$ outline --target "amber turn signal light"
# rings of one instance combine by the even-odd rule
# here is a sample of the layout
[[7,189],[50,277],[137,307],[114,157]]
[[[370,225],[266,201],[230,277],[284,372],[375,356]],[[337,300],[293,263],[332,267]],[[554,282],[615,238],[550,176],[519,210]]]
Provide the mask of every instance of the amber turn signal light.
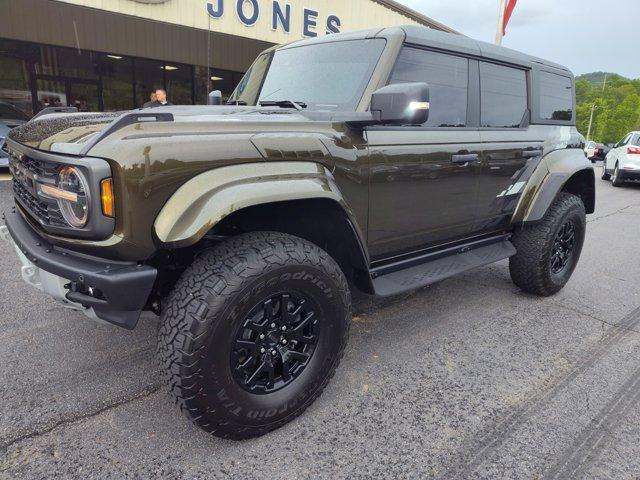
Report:
[[105,216],[114,218],[115,214],[115,201],[113,189],[113,182],[112,178],[108,178],[101,181],[100,185],[101,187],[101,196],[102,212]]

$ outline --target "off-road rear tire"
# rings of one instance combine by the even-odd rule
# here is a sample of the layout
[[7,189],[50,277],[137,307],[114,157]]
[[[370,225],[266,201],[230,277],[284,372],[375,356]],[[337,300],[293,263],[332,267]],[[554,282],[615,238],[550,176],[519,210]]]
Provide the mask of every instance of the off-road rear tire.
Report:
[[[542,296],[550,296],[561,290],[569,280],[578,262],[583,245],[586,227],[586,218],[585,209],[581,198],[563,191],[550,207],[545,216],[540,222],[522,227],[514,233],[512,241],[517,250],[517,254],[510,258],[509,266],[511,278],[516,285],[526,292]],[[570,249],[568,243],[572,237]]]
[[351,317],[351,298],[346,278],[336,262],[319,247],[302,239],[280,233],[256,232],[232,238],[200,254],[184,273],[163,303],[157,351],[163,374],[179,407],[201,428],[222,438],[243,439],[262,435],[283,425],[295,418],[317,399],[333,375],[340,361],[347,341]]

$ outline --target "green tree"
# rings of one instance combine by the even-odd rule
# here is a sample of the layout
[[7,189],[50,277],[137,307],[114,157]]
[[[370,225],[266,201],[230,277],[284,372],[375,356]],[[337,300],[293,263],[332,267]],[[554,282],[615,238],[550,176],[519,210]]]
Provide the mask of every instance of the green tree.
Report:
[[631,130],[640,130],[640,80],[630,80],[615,74],[606,74],[607,80],[603,90],[605,75],[602,71],[581,76],[576,79],[577,128],[583,135],[587,135],[589,120],[593,106],[595,106],[591,136],[592,139],[605,144],[618,142]]

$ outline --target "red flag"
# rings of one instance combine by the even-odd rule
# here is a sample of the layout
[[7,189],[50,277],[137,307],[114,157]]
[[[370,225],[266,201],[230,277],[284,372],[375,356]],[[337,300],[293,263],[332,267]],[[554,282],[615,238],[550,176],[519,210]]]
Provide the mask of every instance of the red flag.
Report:
[[506,28],[509,21],[512,15],[514,9],[516,5],[517,0],[507,0],[505,6],[503,25],[503,35],[507,34],[506,33]]

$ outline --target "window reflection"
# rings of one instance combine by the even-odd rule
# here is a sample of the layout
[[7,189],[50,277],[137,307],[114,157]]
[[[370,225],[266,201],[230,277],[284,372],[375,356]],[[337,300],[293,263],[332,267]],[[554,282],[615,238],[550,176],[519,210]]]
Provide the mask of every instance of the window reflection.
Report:
[[21,57],[25,57],[24,52],[20,52],[17,43],[0,39],[0,101],[8,103],[15,106],[29,115],[33,115],[33,105],[31,93],[29,86],[29,74],[27,62]]
[[116,53],[94,52],[4,39],[0,38],[0,102],[8,103],[31,115],[48,106],[75,106],[81,111],[119,111],[139,108],[149,100],[151,92],[158,88],[167,90],[168,100],[177,105],[206,104],[209,90],[222,90],[224,100],[228,98],[244,73],[211,68],[208,75],[206,67],[189,65],[172,62],[128,57]]

